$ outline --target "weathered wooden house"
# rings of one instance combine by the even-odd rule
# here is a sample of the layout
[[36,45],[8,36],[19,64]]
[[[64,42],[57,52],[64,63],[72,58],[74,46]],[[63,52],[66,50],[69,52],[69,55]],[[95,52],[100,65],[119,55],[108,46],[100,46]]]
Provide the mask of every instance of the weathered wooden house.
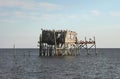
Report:
[[[39,55],[42,56],[56,56],[71,55],[78,55],[80,51],[80,48],[84,46],[86,46],[86,45],[88,41],[84,41],[84,44],[83,41],[81,42],[78,41],[77,34],[76,32],[67,30],[42,30],[42,34],[40,34],[39,43],[38,41],[39,45]],[[96,47],[95,42],[96,41],[91,41],[90,45],[91,44],[94,44]]]

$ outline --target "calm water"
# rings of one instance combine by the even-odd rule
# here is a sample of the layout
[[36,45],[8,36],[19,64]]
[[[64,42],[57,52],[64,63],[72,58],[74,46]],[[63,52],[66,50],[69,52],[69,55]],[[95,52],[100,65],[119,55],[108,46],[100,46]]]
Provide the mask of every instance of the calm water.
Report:
[[91,54],[89,56],[85,51],[81,51],[81,55],[79,56],[73,56],[55,57],[38,57],[38,49],[16,49],[16,54],[13,49],[0,49],[0,79],[120,79],[120,49],[97,49],[98,56],[97,54],[97,57],[93,51],[90,51]]

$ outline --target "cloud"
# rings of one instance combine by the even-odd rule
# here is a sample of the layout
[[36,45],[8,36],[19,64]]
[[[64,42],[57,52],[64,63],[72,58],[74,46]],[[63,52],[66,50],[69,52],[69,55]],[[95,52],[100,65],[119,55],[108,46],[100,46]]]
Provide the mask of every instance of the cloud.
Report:
[[50,15],[44,15],[44,18],[43,15],[44,14],[48,13],[47,14],[52,11],[57,10],[59,10],[63,7],[61,6],[56,4],[45,2],[41,2],[37,1],[37,2],[33,0],[0,0],[0,9],[1,7],[0,12],[0,22],[14,23],[12,22],[16,20],[19,21],[22,19],[25,19],[38,20],[41,18],[42,19],[47,19],[49,18],[56,19],[56,16]]
[[4,12],[0,12],[0,16],[4,16],[2,17],[6,16],[9,16],[9,13]]
[[32,1],[18,0],[0,0],[0,7],[6,7],[11,8],[9,7],[17,8],[28,9],[28,10],[32,9],[32,10],[36,9],[40,9],[49,10],[49,11],[52,10],[60,9],[61,7],[61,6],[56,4],[45,2],[38,2]]
[[32,6],[28,3],[26,4],[25,2],[16,0],[0,0],[0,7],[28,7]]
[[41,7],[45,9],[50,10],[60,9],[61,7],[62,6],[50,3],[44,2],[40,2],[42,3],[38,3],[37,6],[40,8]]
[[11,21],[14,22],[12,21],[19,22],[25,20],[40,21],[62,21],[67,20],[68,21],[79,20],[83,19],[81,20],[88,20],[90,17],[88,15],[84,14],[68,14],[70,15],[66,14],[54,13],[51,14],[51,13],[44,12],[46,13],[40,13],[37,11],[33,12],[29,11],[31,12],[23,11],[12,11],[14,12],[5,13],[7,12],[2,12],[0,13],[0,17],[3,17],[1,18],[0,18],[0,22],[5,22],[10,23]]
[[16,21],[12,20],[2,19],[1,21],[0,19],[0,23],[14,23]]
[[10,15],[13,15],[17,18],[21,18],[25,17],[26,19],[27,16],[31,16],[30,13],[31,12],[27,12],[17,11],[15,12],[14,12]]
[[93,15],[97,16],[100,16],[102,14],[97,10],[92,10],[90,11]]
[[111,17],[112,16],[117,16],[115,17],[120,16],[120,12],[110,12]]

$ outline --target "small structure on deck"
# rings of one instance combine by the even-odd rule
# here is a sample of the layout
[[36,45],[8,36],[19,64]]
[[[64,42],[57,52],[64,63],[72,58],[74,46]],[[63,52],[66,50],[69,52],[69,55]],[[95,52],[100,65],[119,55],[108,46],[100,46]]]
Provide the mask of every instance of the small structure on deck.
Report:
[[[95,53],[96,51],[96,47],[95,36],[93,40],[91,38],[88,42],[86,39],[86,36],[84,41],[78,41],[77,34],[76,32],[67,30],[43,30],[42,28],[42,34],[40,34],[39,41],[38,40],[39,46],[39,56],[60,56],[71,55],[75,55],[75,56],[80,54],[80,50],[81,48],[85,48],[87,50],[87,54],[89,54],[88,51],[93,47],[95,47]],[[88,47],[88,45],[89,44],[92,46]]]

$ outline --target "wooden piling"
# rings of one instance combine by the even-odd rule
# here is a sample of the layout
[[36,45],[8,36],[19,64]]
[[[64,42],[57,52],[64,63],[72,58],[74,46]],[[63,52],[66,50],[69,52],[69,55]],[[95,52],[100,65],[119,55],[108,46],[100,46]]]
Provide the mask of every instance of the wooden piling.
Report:
[[95,37],[94,35],[94,39],[95,51],[96,56],[97,55],[96,48],[96,42]]
[[42,56],[42,35],[40,33],[39,42],[39,56]]

